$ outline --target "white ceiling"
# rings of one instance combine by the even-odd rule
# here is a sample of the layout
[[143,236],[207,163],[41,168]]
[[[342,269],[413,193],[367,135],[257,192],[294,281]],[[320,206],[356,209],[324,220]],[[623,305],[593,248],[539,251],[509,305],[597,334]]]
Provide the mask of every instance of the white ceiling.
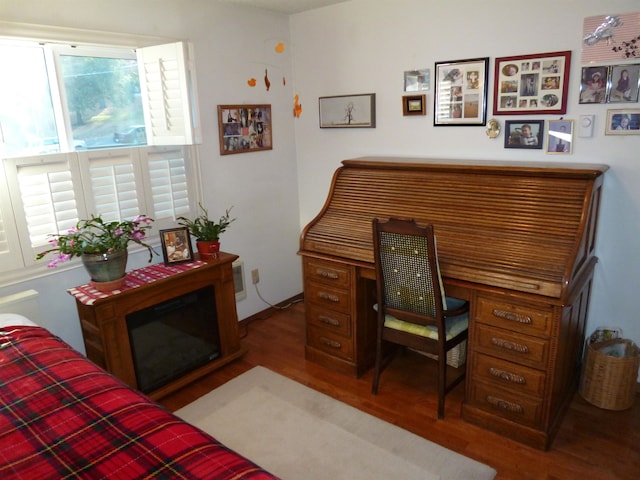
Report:
[[220,0],[231,3],[242,4],[251,6],[286,14],[293,14],[326,6],[344,2],[349,0]]

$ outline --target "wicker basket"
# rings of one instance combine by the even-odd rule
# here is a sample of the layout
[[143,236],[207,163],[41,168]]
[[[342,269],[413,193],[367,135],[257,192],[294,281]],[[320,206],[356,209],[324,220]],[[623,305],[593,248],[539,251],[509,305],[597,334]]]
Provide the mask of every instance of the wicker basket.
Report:
[[611,410],[624,410],[629,408],[633,405],[636,393],[636,384],[640,362],[640,352],[637,346],[631,340],[621,339],[613,339],[606,341],[588,344],[581,378],[579,392],[586,401],[600,408]]
[[[446,363],[450,366],[457,368],[465,364],[466,360],[467,340],[465,340],[453,348],[447,352],[447,359]],[[423,354],[435,360],[438,360],[438,356],[426,353]]]

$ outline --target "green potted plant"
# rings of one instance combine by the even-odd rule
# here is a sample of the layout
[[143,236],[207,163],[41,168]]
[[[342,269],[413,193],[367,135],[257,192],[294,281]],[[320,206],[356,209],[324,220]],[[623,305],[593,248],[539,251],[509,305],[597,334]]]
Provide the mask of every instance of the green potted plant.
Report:
[[104,221],[100,215],[92,215],[91,218],[78,221],[75,227],[62,234],[51,234],[49,242],[50,248],[37,254],[36,261],[51,253],[57,254],[47,266],[51,268],[74,257],[80,257],[91,278],[91,284],[100,291],[111,291],[118,288],[124,283],[128,254],[127,247],[130,242],[136,243],[146,248],[149,252],[149,263],[153,259],[153,247],[146,243],[146,230],[151,227],[153,220],[145,215],[140,215],[131,220],[115,221]]
[[200,203],[201,215],[192,220],[184,217],[177,218],[179,224],[188,228],[190,234],[196,238],[196,246],[201,258],[206,259],[212,258],[220,249],[220,243],[219,241],[220,235],[226,231],[231,223],[237,219],[230,217],[230,212],[233,207],[226,209],[225,214],[220,217],[218,221],[209,219],[208,212]]

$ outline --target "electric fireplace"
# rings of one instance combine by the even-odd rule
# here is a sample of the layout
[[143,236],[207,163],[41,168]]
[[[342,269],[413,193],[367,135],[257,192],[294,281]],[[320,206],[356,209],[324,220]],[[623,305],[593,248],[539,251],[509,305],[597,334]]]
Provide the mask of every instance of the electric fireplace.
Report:
[[218,256],[205,262],[200,261],[168,266],[157,264],[130,271],[121,290],[108,293],[96,291],[86,284],[68,290],[75,299],[87,357],[129,385],[146,393],[150,398],[157,400],[241,357],[246,350],[242,347],[239,336],[232,264],[239,256],[220,251]]
[[132,313],[126,316],[133,363],[139,390],[148,393],[217,358],[220,354],[219,333],[215,319],[216,311],[214,288],[209,286]]

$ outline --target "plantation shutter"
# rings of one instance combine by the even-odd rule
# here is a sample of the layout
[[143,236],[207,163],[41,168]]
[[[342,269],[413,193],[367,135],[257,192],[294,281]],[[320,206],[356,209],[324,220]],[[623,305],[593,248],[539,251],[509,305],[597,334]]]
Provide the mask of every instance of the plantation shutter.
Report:
[[36,157],[28,157],[5,160],[7,167],[7,179],[12,201],[17,210],[24,212],[24,217],[16,215],[15,220],[18,231],[27,232],[27,236],[22,238],[21,242],[24,264],[29,265],[35,263],[34,256],[48,245],[50,234],[63,233],[73,227],[84,212],[78,207],[78,199],[82,199],[82,191],[80,185],[80,173],[72,154],[59,154]]
[[193,201],[189,195],[190,179],[194,178],[190,173],[191,164],[188,154],[190,149],[186,147],[160,147],[148,150],[146,158],[147,166],[142,170],[148,175],[147,180],[149,187],[147,191],[150,198],[149,203],[154,206],[151,214],[155,220],[155,228],[164,228],[175,227],[175,219],[179,216],[191,216],[193,209]]
[[146,214],[146,203],[144,199],[142,176],[140,170],[138,149],[119,149],[79,153],[81,161],[84,184],[87,189],[85,200],[90,214],[101,215],[105,221],[114,221],[129,220],[141,214]]
[[141,48],[137,52],[139,73],[147,133],[147,142],[151,145],[187,145],[199,141],[197,108],[194,100],[196,96],[195,77],[189,44],[182,42]]

